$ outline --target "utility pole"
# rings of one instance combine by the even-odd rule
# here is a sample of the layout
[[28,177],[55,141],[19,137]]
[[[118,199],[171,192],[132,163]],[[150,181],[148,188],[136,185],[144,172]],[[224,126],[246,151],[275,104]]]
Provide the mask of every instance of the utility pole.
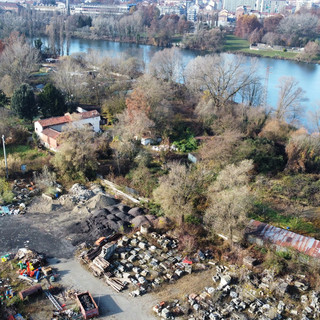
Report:
[[3,149],[5,162],[6,176],[7,181],[9,177],[8,174],[7,158],[6,155],[5,143],[5,139],[4,135],[2,135]]

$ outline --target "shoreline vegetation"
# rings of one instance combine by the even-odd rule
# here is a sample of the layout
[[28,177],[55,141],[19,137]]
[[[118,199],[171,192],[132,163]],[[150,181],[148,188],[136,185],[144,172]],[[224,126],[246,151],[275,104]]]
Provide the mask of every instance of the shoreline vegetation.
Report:
[[[225,53],[229,53],[236,54],[253,57],[260,57],[276,59],[281,60],[288,60],[307,63],[318,64],[320,63],[320,60],[316,60],[308,61],[300,57],[299,59],[299,53],[293,52],[282,51],[274,50],[254,50],[250,49],[250,44],[247,40],[236,37],[235,35],[230,34],[225,36],[225,41],[221,50],[216,52]],[[115,42],[124,43],[131,43],[139,45],[147,45],[166,48],[175,46],[182,49],[186,50],[190,50],[202,52],[213,53],[216,51],[212,50],[207,50],[195,48],[185,48],[178,44],[181,43],[178,38],[173,39],[176,40],[165,46],[161,46],[154,42],[147,39],[140,38],[139,40],[135,39],[130,39],[112,38],[103,36],[99,37],[94,36],[77,34],[72,37],[74,38],[92,40],[99,40]]]

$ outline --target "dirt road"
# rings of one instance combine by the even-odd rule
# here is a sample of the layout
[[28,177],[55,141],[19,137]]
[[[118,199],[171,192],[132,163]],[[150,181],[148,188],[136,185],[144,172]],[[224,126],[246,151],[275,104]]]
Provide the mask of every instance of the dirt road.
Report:
[[39,215],[34,214],[32,215],[8,216],[0,217],[0,256],[9,252],[14,252],[23,247],[27,247],[38,252],[44,253],[49,256],[60,258],[65,258],[72,257],[75,249],[71,244],[71,243],[66,240],[61,231],[63,228],[58,227],[60,223],[56,223],[54,215],[52,216],[43,214]]
[[128,292],[117,293],[109,287],[103,283],[103,281],[96,278],[82,267],[78,262],[72,259],[61,259],[59,263],[56,263],[56,259],[51,259],[50,264],[58,269],[61,278],[59,282],[69,287],[83,291],[90,291],[99,307],[100,315],[99,319],[132,320],[151,320],[156,319],[152,313],[152,307],[156,302],[151,294],[146,295],[141,297],[133,298],[129,296]]

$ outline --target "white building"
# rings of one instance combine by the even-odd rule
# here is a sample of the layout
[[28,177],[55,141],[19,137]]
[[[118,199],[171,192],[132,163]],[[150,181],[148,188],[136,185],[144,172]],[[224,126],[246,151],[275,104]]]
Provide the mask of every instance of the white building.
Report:
[[50,118],[39,120],[34,122],[35,131],[39,138],[42,144],[46,147],[52,150],[56,151],[58,147],[58,142],[57,140],[63,129],[67,124],[80,128],[86,125],[89,125],[93,131],[98,132],[100,131],[100,114],[95,110],[90,111],[86,111],[82,109],[84,112],[69,114],[71,113],[67,113],[63,116]]

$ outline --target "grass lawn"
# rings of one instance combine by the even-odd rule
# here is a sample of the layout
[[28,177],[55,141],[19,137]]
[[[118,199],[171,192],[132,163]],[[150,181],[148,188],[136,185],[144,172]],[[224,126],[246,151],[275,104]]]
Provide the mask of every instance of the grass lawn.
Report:
[[251,50],[248,48],[240,50],[241,52],[253,54],[265,57],[275,58],[279,58],[279,57],[287,59],[295,59],[298,54],[299,53],[289,52],[278,51],[268,50]]
[[[14,154],[17,158],[24,159],[32,160],[37,158],[40,157],[46,156],[47,153],[44,151],[39,152],[37,148],[33,148],[28,145],[8,145],[7,144],[6,149],[7,157],[10,153],[12,155]],[[0,150],[0,159],[4,158],[3,157],[3,150],[1,145]]]
[[224,51],[237,51],[245,49],[249,49],[250,45],[250,44],[247,40],[239,38],[233,35],[227,35],[226,37],[226,41],[224,47]]

